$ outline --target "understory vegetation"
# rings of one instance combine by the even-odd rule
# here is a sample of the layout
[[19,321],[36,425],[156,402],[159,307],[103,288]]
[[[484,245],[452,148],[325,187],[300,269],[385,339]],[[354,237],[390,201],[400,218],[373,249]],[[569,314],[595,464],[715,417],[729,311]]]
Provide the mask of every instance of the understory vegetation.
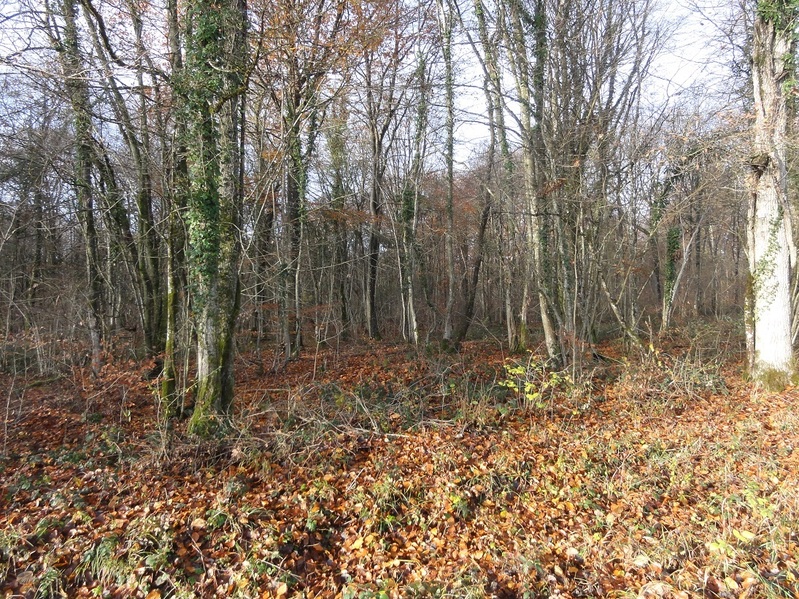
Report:
[[270,356],[241,352],[235,414],[216,438],[201,441],[185,435],[186,420],[162,418],[151,363],[109,357],[99,379],[64,358],[46,373],[4,364],[0,515],[0,580],[6,597],[363,597],[794,597],[799,590],[798,390],[769,395],[743,380],[743,345],[737,332],[703,325],[683,329],[638,351],[611,344],[597,348],[578,371],[553,371],[537,353],[507,355],[494,343],[468,342],[459,353],[423,352],[405,345],[371,343],[336,352],[332,347],[304,354],[279,373],[269,370]]

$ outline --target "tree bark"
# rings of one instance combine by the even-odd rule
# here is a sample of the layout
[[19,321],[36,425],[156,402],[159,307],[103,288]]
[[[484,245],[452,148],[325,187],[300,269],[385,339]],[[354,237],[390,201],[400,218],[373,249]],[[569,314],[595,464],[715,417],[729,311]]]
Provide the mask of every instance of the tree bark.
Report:
[[186,68],[188,114],[188,166],[190,178],[188,205],[189,271],[197,341],[197,363],[195,408],[188,429],[191,434],[207,437],[218,428],[219,417],[228,413],[233,401],[233,332],[239,306],[239,232],[242,195],[242,127],[246,57],[246,10],[243,0],[227,0],[221,4],[207,0],[194,0],[188,7]]
[[453,314],[455,302],[455,286],[456,280],[454,244],[454,215],[453,211],[454,179],[454,78],[452,48],[454,13],[453,8],[448,0],[438,0],[439,25],[443,46],[442,50],[444,61],[445,107],[446,111],[445,124],[445,137],[446,193],[445,209],[446,215],[445,245],[447,276],[447,294],[444,318],[443,344],[446,349],[453,342]]
[[[114,217],[113,240],[123,254],[136,295],[140,320],[144,336],[145,348],[149,355],[156,355],[164,349],[163,322],[163,305],[158,240],[153,214],[152,171],[150,160],[149,121],[145,93],[144,64],[148,55],[142,37],[143,22],[136,6],[130,5],[131,19],[136,39],[138,62],[136,69],[138,88],[138,122],[134,124],[134,118],[120,89],[120,85],[112,71],[112,62],[116,56],[107,36],[102,34],[106,27],[100,14],[88,0],[82,2],[88,7],[86,21],[89,26],[97,55],[102,61],[108,95],[117,121],[117,125],[129,149],[136,173],[136,187],[135,191],[136,219],[135,235],[126,209],[121,201],[111,203],[106,211]],[[116,190],[114,170],[106,152],[99,142],[94,142],[99,171],[108,183],[108,188]]]
[[[187,201],[187,190],[189,186],[188,167],[186,160],[186,126],[183,109],[175,110],[174,138],[166,155],[171,175],[166,181],[168,190],[167,199],[167,261],[165,317],[164,358],[161,391],[161,398],[165,403],[167,416],[174,416],[182,406],[185,390],[177,386],[179,345],[179,327],[181,306],[185,305],[186,273],[185,262],[186,256],[185,247],[186,243],[185,224],[183,217]],[[177,0],[169,0],[167,5],[168,33],[171,71],[174,82],[182,76],[183,64]]]
[[787,192],[786,141],[788,114],[786,91],[793,87],[794,30],[797,10],[793,2],[770,1],[762,0],[758,5],[754,26],[753,47],[753,78],[755,121],[753,157],[749,164],[750,194],[748,214],[748,250],[750,280],[747,307],[747,336],[750,371],[753,377],[770,389],[780,389],[787,385],[794,371],[791,337],[791,306],[790,285],[792,240],[790,230]]
[[[528,253],[527,260],[533,265],[529,272],[535,279],[540,312],[548,357],[555,362],[561,362],[561,353],[551,313],[547,290],[551,283],[547,277],[543,241],[546,235],[537,181],[537,167],[545,158],[542,132],[545,74],[547,50],[545,6],[543,0],[537,0],[533,17],[535,46],[534,51],[534,65],[532,71],[527,52],[521,9],[514,1],[510,5],[510,25],[509,37],[514,78],[520,101],[520,124],[523,140],[522,160],[528,216],[527,237]],[[525,289],[521,315],[524,325],[519,340],[519,344],[526,343],[526,305],[528,293]]]
[[[500,280],[507,341],[509,348],[518,347],[518,330],[512,302],[513,276],[511,268],[512,251],[508,239],[509,220],[505,214],[510,208],[509,189],[514,170],[514,166],[507,135],[507,128],[505,122],[505,104],[502,86],[502,78],[497,40],[489,34],[485,7],[482,0],[473,0],[474,13],[477,20],[479,40],[483,50],[484,56],[481,61],[484,72],[484,90],[490,138],[489,155],[489,172],[494,173],[495,155],[498,150],[501,162],[496,174],[498,197],[496,215],[498,234]],[[504,18],[504,12],[500,11],[498,19]],[[499,21],[497,27],[501,27]]]
[[89,303],[88,324],[91,347],[91,363],[92,373],[97,376],[102,365],[103,309],[103,285],[98,246],[97,230],[95,220],[93,191],[91,181],[92,159],[92,134],[91,111],[88,86],[80,53],[77,29],[75,0],[64,0],[62,6],[65,23],[62,43],[57,44],[74,119],[75,141],[74,186],[76,197],[78,216],[85,244]]

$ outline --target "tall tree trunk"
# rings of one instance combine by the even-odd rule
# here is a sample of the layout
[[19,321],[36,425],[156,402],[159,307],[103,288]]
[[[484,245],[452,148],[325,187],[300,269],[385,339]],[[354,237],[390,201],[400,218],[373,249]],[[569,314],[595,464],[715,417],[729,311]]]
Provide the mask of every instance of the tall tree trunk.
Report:
[[[107,92],[120,132],[128,147],[135,167],[136,185],[136,219],[135,236],[126,208],[121,201],[110,203],[108,211],[113,216],[114,224],[110,229],[112,240],[124,258],[134,290],[147,353],[152,356],[163,350],[163,303],[157,233],[154,222],[150,157],[149,122],[145,95],[144,64],[147,54],[142,37],[143,24],[137,6],[131,5],[130,9],[139,60],[136,69],[138,88],[138,122],[134,124],[134,118],[112,70],[112,62],[116,56],[107,36],[102,34],[106,29],[102,17],[89,0],[82,1],[89,8],[86,18],[97,55],[102,61]],[[99,142],[94,142],[95,159],[98,163],[98,170],[110,189],[116,190],[114,169],[107,153]]]
[[694,217],[697,223],[696,236],[693,249],[694,255],[694,277],[696,282],[694,304],[694,314],[698,318],[705,314],[704,297],[705,282],[702,276],[702,247],[703,241],[701,219],[701,205],[697,207]]
[[475,255],[470,270],[465,271],[463,279],[464,311],[454,335],[453,344],[456,348],[465,339],[474,318],[476,298],[481,269],[483,263],[486,231],[492,210],[492,203],[490,194],[486,189],[484,193],[485,197],[479,225],[477,238],[474,251]]
[[340,339],[346,338],[350,329],[348,302],[346,284],[349,259],[347,224],[344,214],[345,200],[349,193],[344,176],[345,166],[347,162],[346,147],[346,118],[341,117],[333,120],[333,124],[328,135],[327,143],[331,157],[331,165],[332,175],[330,207],[337,216],[333,219],[334,261],[332,279],[331,283],[337,304],[339,324],[338,330]]
[[370,225],[368,245],[368,264],[366,305],[368,334],[371,339],[380,339],[381,335],[378,324],[376,292],[380,245],[380,227],[382,206],[379,202],[378,194],[372,194],[370,198],[370,212],[373,220]]
[[282,300],[284,306],[283,327],[284,357],[287,361],[297,356],[302,344],[301,296],[300,292],[301,256],[306,194],[306,167],[302,149],[300,118],[297,111],[300,102],[299,93],[288,93],[285,107],[284,124],[288,154],[286,158],[288,163],[284,180],[285,198],[288,228],[288,255],[285,270],[282,274],[284,296]]
[[403,192],[400,219],[402,227],[401,281],[404,306],[404,312],[407,316],[405,328],[408,340],[416,346],[419,342],[419,330],[416,309],[417,242],[416,237],[418,224],[420,191],[424,158],[426,151],[426,136],[429,113],[429,87],[427,63],[424,54],[417,57],[416,76],[420,91],[417,107],[412,162],[410,173],[410,181],[406,182]]
[[[485,78],[484,85],[490,137],[489,164],[494,165],[494,154],[498,151],[502,162],[496,174],[498,202],[497,218],[500,278],[503,310],[506,327],[506,339],[510,348],[518,347],[518,331],[512,300],[512,291],[515,283],[510,263],[513,254],[510,248],[508,219],[505,213],[510,210],[509,203],[509,190],[514,169],[514,165],[507,137],[507,129],[505,123],[505,107],[497,39],[489,35],[486,16],[486,10],[482,0],[473,0],[475,16],[477,20],[479,40],[484,54],[482,61]],[[498,20],[504,18],[504,11],[499,11]],[[500,29],[503,25],[499,21],[496,28]]]
[[[185,223],[183,217],[187,202],[187,191],[189,184],[186,147],[187,137],[183,106],[179,106],[175,113],[174,135],[166,157],[171,177],[166,178],[167,198],[167,272],[166,283],[164,359],[161,389],[161,397],[166,406],[166,415],[171,416],[177,413],[182,403],[183,390],[177,386],[179,344],[178,340],[181,306],[185,303],[186,275],[185,267],[186,251]],[[175,82],[182,76],[183,66],[177,0],[168,0],[168,33],[171,71]],[[177,102],[185,102],[185,98],[177,97]]]
[[[396,108],[390,98],[388,104],[389,115],[380,114],[384,99],[382,86],[387,83],[383,81],[375,81],[373,70],[374,55],[366,57],[365,66],[365,79],[367,87],[366,95],[370,150],[370,175],[368,197],[370,219],[367,258],[366,295],[366,315],[368,336],[372,339],[380,339],[380,333],[377,312],[377,297],[376,293],[381,242],[380,238],[383,207],[383,182],[387,158],[384,154],[384,141]],[[392,99],[396,72],[391,73],[389,92]],[[381,124],[379,118],[386,118]]]
[[449,346],[453,339],[453,314],[455,302],[455,287],[456,281],[454,243],[454,221],[453,206],[454,184],[454,79],[452,47],[454,12],[449,0],[438,0],[439,28],[442,37],[444,65],[446,118],[445,119],[445,149],[444,156],[446,167],[446,201],[445,208],[446,216],[445,243],[447,278],[447,293],[444,320],[443,342],[445,347]]
[[[561,356],[560,346],[550,312],[551,294],[546,291],[552,282],[547,279],[543,241],[546,237],[545,232],[546,223],[542,214],[542,201],[538,189],[543,186],[536,180],[544,178],[541,174],[545,158],[542,130],[545,72],[547,50],[545,6],[543,0],[536,0],[533,18],[535,46],[534,51],[534,66],[530,82],[531,70],[526,45],[521,8],[515,1],[510,4],[510,42],[512,50],[513,72],[520,101],[520,122],[523,138],[523,149],[522,160],[529,225],[526,229],[529,252],[527,258],[532,264],[531,272],[535,279],[546,348],[550,359],[559,363]],[[525,341],[526,331],[519,342]]]
[[95,221],[93,192],[91,180],[92,154],[92,134],[91,111],[88,86],[80,53],[76,20],[76,0],[64,0],[62,6],[64,21],[63,43],[58,47],[74,120],[75,144],[74,185],[79,219],[84,239],[86,254],[86,268],[89,292],[88,324],[91,346],[91,363],[93,375],[98,375],[102,365],[103,309],[103,282],[99,255],[97,231]]
[[787,385],[795,369],[791,341],[791,307],[790,284],[792,239],[790,229],[787,191],[786,142],[788,112],[787,85],[792,85],[795,37],[794,32],[797,20],[796,2],[760,0],[754,24],[753,49],[753,84],[755,105],[754,153],[750,165],[750,195],[748,217],[748,250],[750,282],[747,305],[747,336],[750,371],[754,378],[770,389],[780,389]]
[[[146,85],[143,74],[145,69],[141,65],[136,76],[139,90],[137,111],[140,135],[131,137],[130,143],[136,155],[137,177],[136,203],[138,226],[139,279],[144,291],[145,323],[145,331],[147,351],[154,356],[164,350],[165,338],[164,303],[159,242],[153,210],[153,191],[152,168],[150,158],[151,146],[147,99],[145,93]],[[142,15],[135,9],[133,14],[138,54],[143,57],[147,56],[143,32]]]
[[227,0],[221,4],[207,0],[193,0],[187,8],[187,44],[185,78],[188,83],[187,97],[189,110],[188,137],[190,188],[188,206],[189,272],[197,340],[197,361],[195,409],[188,427],[190,434],[208,436],[218,427],[218,416],[227,414],[233,401],[233,332],[239,306],[239,233],[242,196],[242,128],[246,57],[246,10],[243,0]]

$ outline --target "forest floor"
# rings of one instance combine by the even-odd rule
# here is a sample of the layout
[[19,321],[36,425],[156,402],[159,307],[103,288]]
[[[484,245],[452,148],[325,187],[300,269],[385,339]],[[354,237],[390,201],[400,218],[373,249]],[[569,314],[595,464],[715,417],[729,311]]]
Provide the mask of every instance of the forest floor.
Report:
[[468,343],[458,354],[421,354],[407,346],[375,344],[308,352],[281,372],[271,372],[271,357],[240,356],[235,413],[228,436],[203,443],[184,437],[185,422],[160,423],[149,363],[111,361],[97,381],[78,371],[56,377],[2,375],[3,426],[0,450],[0,591],[7,597],[391,597],[799,597],[799,388],[768,395],[741,381],[740,353],[724,357],[724,347],[705,357],[696,339],[623,355],[618,347],[605,347],[576,382],[567,372],[548,371],[531,355],[507,356],[491,343]]

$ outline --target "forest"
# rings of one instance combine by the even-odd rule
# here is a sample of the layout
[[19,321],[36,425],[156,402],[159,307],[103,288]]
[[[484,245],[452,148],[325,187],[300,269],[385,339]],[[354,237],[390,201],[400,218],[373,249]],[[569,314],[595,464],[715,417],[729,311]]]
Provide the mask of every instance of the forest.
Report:
[[0,4],[0,400],[0,589],[6,597],[339,597],[343,599],[537,597],[738,598],[799,596],[799,381],[794,354],[799,328],[796,69],[799,0],[140,0],[7,0]]

